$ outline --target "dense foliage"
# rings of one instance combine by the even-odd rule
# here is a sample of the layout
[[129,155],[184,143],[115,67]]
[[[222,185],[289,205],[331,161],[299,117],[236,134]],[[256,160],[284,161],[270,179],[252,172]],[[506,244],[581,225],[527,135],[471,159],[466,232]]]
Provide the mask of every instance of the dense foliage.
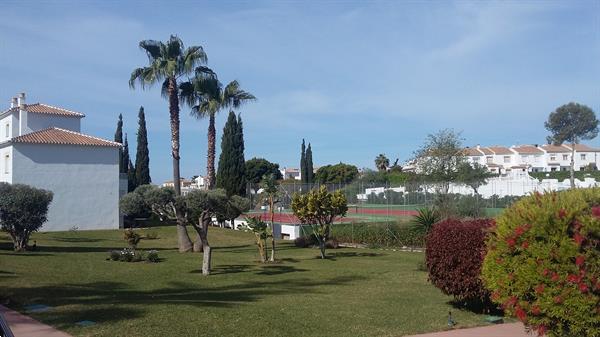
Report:
[[345,184],[351,182],[358,177],[359,173],[357,167],[349,164],[339,163],[340,164],[321,166],[317,171],[315,175],[315,180],[321,184]]
[[306,183],[311,184],[315,183],[314,178],[314,171],[313,160],[312,147],[310,143],[309,143],[307,148],[306,151],[305,162],[306,168],[305,166],[306,178]]
[[255,187],[257,186],[265,175],[273,174],[276,180],[283,179],[281,172],[279,170],[279,164],[269,162],[269,161],[263,158],[255,158],[245,161],[245,170],[246,178],[247,182],[251,184]]
[[149,164],[149,154],[147,132],[144,108],[140,107],[138,115],[137,147],[136,153],[135,166],[135,182],[136,186],[143,185],[151,183],[150,171]]
[[0,185],[0,225],[1,229],[9,234],[13,242],[14,250],[19,251],[27,250],[29,238],[32,233],[39,230],[47,219],[47,214],[49,206],[53,198],[52,192],[20,184],[10,184],[2,182]]
[[579,189],[542,194],[534,194],[519,201],[498,218],[497,226],[487,245],[489,251],[485,259],[482,275],[487,287],[492,291],[492,300],[502,305],[506,312],[515,316],[540,334],[545,333],[549,336],[600,336],[600,188],[590,189]]
[[[570,171],[554,171],[552,172],[529,172],[529,175],[534,178],[539,180],[548,179],[556,179],[560,182],[564,181],[570,178]],[[586,178],[593,178],[600,182],[600,171],[596,170],[595,167],[589,167],[582,171],[575,171],[574,176],[576,179],[583,180]]]
[[485,302],[488,298],[488,293],[480,278],[481,267],[486,250],[485,239],[494,222],[489,219],[460,220],[454,219],[447,219],[433,226],[426,239],[426,262],[430,281],[445,294],[453,296],[458,300],[466,302],[477,301]]
[[400,223],[345,223],[343,224],[336,224],[331,227],[331,237],[340,242],[347,243],[353,243],[362,244],[373,247],[377,247],[381,246],[388,247],[410,247],[419,248],[424,247],[425,232],[422,231],[415,227]]
[[325,259],[325,243],[330,239],[330,231],[331,225],[337,217],[343,217],[348,210],[346,198],[341,190],[330,193],[325,186],[321,186],[321,188],[311,191],[305,194],[295,194],[292,200],[291,206],[295,216],[304,224],[310,225],[314,234],[318,240],[322,259]]
[[230,111],[227,121],[223,130],[220,155],[216,180],[216,186],[225,190],[229,196],[233,195],[246,196],[246,181],[245,170],[244,149],[243,130],[241,117],[237,117],[233,111]]
[[[119,114],[118,119],[117,125],[114,137],[114,141],[118,143],[123,144],[123,130],[122,132],[123,125],[122,114]],[[126,173],[125,169],[126,169],[123,165],[123,151],[121,147],[119,150],[119,172],[122,173]]]

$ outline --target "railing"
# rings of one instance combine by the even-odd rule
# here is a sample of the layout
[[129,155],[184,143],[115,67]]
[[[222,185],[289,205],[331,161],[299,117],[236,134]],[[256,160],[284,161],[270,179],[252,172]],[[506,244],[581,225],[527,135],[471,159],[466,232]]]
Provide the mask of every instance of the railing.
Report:
[[0,312],[0,337],[14,337],[9,327],[2,314]]

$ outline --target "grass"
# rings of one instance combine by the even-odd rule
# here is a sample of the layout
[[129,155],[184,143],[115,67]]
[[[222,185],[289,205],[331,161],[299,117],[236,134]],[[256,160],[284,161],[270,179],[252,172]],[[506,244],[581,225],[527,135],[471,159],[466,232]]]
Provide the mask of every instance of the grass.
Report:
[[[38,252],[14,253],[7,237],[0,233],[0,298],[11,298],[10,306],[21,311],[28,304],[45,304],[54,308],[50,311],[30,314],[35,318],[76,336],[340,336],[397,336],[446,329],[448,311],[452,311],[459,328],[484,324],[484,316],[453,307],[451,300],[427,282],[427,274],[416,269],[423,256],[419,253],[396,252],[389,250],[348,249],[328,250],[329,260],[319,260],[317,249],[301,249],[280,241],[277,252],[280,263],[259,266],[252,234],[213,228],[208,236],[213,247],[213,275],[204,278],[200,273],[201,256],[197,254],[181,254],[176,251],[175,230],[172,226],[148,229],[158,234],[158,239],[141,241],[139,249],[157,249],[163,261],[157,264],[105,261],[108,249],[121,249],[125,244],[122,231],[89,231],[38,233],[32,237],[37,240]],[[96,321],[96,325],[81,328],[74,323],[83,320]]]

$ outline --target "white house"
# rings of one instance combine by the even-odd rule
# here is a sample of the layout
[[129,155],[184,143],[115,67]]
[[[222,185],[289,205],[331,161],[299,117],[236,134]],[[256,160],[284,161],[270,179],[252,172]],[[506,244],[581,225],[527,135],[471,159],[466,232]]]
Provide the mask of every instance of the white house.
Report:
[[41,229],[45,231],[57,231],[75,228],[82,230],[89,229],[108,229],[119,228],[120,218],[119,212],[120,182],[118,159],[121,144],[80,133],[81,129],[81,119],[86,116],[81,113],[40,103],[26,104],[25,94],[21,93],[18,98],[13,98],[10,108],[0,113],[0,182],[18,183],[53,191],[54,197],[49,209],[48,220]]

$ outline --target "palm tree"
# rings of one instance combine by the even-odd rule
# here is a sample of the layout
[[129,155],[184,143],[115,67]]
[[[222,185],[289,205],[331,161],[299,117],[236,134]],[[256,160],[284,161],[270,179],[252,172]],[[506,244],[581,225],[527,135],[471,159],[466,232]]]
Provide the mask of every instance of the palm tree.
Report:
[[216,140],[215,117],[218,112],[227,109],[237,109],[244,103],[251,100],[255,100],[255,96],[241,89],[239,83],[235,80],[231,82],[223,88],[221,83],[217,80],[213,73],[209,72],[204,69],[198,69],[194,78],[180,85],[180,91],[181,99],[192,108],[191,114],[197,118],[209,118],[208,134],[207,169],[207,185],[209,189],[214,188],[215,182],[215,156]]
[[389,166],[390,163],[388,158],[383,154],[380,154],[376,157],[375,162],[376,166],[379,171],[386,171]]
[[[147,53],[149,65],[138,68],[132,72],[128,85],[134,90],[136,82],[144,89],[162,81],[162,94],[169,102],[170,123],[171,131],[171,143],[173,163],[173,179],[176,197],[181,195],[180,180],[179,152],[180,146],[180,130],[179,107],[178,86],[177,82],[180,77],[193,73],[196,67],[207,62],[207,56],[201,46],[193,46],[185,48],[183,42],[176,35],[171,35],[169,40],[165,43],[153,40],[144,40],[139,43],[139,47]],[[177,214],[179,251],[191,251],[192,243],[188,235],[183,214]]]

